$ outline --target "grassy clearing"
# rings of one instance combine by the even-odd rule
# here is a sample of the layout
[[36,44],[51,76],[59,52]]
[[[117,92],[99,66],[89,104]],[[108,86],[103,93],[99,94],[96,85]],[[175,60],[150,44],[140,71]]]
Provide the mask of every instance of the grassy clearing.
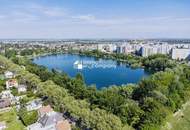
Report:
[[24,130],[24,125],[21,123],[22,122],[17,119],[16,111],[15,113],[14,109],[9,110],[11,111],[5,112],[0,112],[0,121],[5,121],[7,126],[7,129],[5,130]]
[[171,117],[169,121],[163,129],[164,130],[190,130],[190,117],[189,119],[190,115],[190,102],[186,102],[188,103],[184,104],[182,109],[177,112]]

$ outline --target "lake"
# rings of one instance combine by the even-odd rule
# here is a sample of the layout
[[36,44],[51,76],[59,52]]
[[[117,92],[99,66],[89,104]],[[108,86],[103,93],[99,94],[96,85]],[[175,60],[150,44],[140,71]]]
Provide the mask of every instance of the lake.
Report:
[[134,69],[127,65],[123,63],[112,60],[101,59],[97,59],[93,57],[83,56],[71,54],[59,54],[55,55],[50,55],[38,57],[33,59],[33,62],[39,65],[42,65],[48,68],[49,70],[54,69],[58,70],[58,71],[67,73],[70,77],[75,77],[77,73],[81,73],[83,76],[86,84],[89,85],[93,85],[93,84],[97,86],[97,88],[107,87],[111,85],[119,85],[131,83],[137,83],[144,77],[148,77],[146,76],[151,75],[143,69],[142,68]]

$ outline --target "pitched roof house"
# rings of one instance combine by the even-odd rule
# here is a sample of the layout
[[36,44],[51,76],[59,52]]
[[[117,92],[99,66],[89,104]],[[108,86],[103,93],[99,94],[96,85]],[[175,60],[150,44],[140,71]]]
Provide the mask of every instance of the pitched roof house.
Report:
[[28,102],[26,107],[27,109],[27,111],[37,110],[42,107],[42,103],[41,99],[35,99],[35,100]]
[[5,90],[0,93],[0,97],[3,99],[10,98],[8,99],[13,99],[14,97],[11,92],[10,90]]
[[37,122],[27,127],[27,130],[71,130],[71,127],[68,121],[66,120],[64,120],[63,115],[61,113],[53,111],[53,110],[50,105],[42,107],[38,110],[39,116],[39,118]]
[[6,89],[9,89],[13,87],[18,87],[18,83],[16,79],[11,79],[7,81],[6,82]]
[[19,84],[17,88],[18,92],[19,93],[26,92],[27,90],[27,86],[22,84],[20,86]]
[[55,127],[57,123],[58,122],[62,120],[63,120],[62,114],[57,112],[51,112],[47,114],[46,114],[43,116],[39,118],[38,122],[35,123],[27,127],[28,130],[56,130],[56,127]]
[[0,109],[3,108],[9,107],[11,104],[11,103],[9,99],[0,99]]
[[15,77],[14,73],[10,71],[8,71],[4,72],[4,74],[6,79],[10,79]]
[[44,116],[40,118],[38,122],[44,127],[52,126],[53,125],[59,121],[63,120],[62,114],[57,112],[51,112],[44,115]]
[[59,121],[56,125],[56,130],[71,130],[71,125],[70,125],[68,120],[63,120],[65,121]]
[[41,117],[47,113],[53,112],[53,110],[50,105],[46,105],[48,106],[44,106],[39,109],[38,112],[39,117]]

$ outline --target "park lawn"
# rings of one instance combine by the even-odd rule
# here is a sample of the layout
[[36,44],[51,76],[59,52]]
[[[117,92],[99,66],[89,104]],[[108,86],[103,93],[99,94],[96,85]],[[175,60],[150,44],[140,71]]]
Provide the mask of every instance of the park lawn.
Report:
[[11,111],[5,112],[0,112],[0,121],[5,121],[7,126],[7,129],[5,130],[24,130],[24,126],[21,121],[17,119],[17,117],[16,113],[14,109],[9,110]]
[[175,113],[175,116],[172,116],[167,124],[164,128],[163,130],[190,130],[190,117],[189,119],[190,115],[190,102],[187,102],[181,111],[178,111],[176,115]]

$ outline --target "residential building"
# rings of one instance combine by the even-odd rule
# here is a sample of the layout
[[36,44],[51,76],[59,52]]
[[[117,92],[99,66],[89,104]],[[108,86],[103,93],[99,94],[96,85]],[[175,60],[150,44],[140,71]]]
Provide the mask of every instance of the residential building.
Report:
[[18,91],[18,93],[23,93],[27,91],[27,86],[25,85],[18,85],[17,89]]
[[0,95],[2,99],[13,99],[14,97],[11,92],[10,90],[6,90],[2,91]]
[[134,45],[128,44],[130,43],[127,43],[123,44],[118,44],[116,50],[117,53],[121,53],[128,54],[134,53],[138,50],[136,46]]
[[14,73],[10,71],[6,71],[4,74],[6,79],[10,79],[15,77]]
[[181,60],[185,59],[190,60],[190,49],[180,48],[176,48],[172,49],[172,59]]
[[18,83],[16,79],[9,79],[11,80],[6,81],[6,89],[9,89],[15,87],[17,88],[18,87]]
[[107,44],[109,43],[105,44],[98,44],[97,47],[99,51],[104,52],[110,53],[116,51],[116,45],[112,44]]
[[118,45],[116,49],[116,52],[119,53],[126,53],[126,46],[124,45]]
[[56,126],[56,130],[71,130],[71,126],[68,121],[69,120],[63,120],[65,121],[61,121],[57,122]]
[[19,105],[20,103],[20,98],[21,100],[24,96],[25,97],[25,95],[23,96],[14,96],[13,100],[12,98],[11,100],[11,104],[15,104],[14,105],[16,104]]
[[63,120],[63,117],[61,113],[55,112],[54,111],[49,113],[48,113],[39,118],[38,122],[35,123],[27,127],[28,130],[58,130],[56,129],[57,123],[58,123]]
[[11,90],[5,90],[0,93],[0,97],[3,99],[9,99],[12,105],[13,104],[19,104],[20,103],[19,100],[23,98],[25,95],[23,96],[14,96],[11,92]]
[[3,108],[9,107],[11,105],[11,101],[8,99],[0,99],[0,109]]
[[151,56],[149,55],[157,54],[157,48],[152,46],[143,46],[141,49],[141,56],[146,57]]
[[27,109],[27,111],[37,110],[42,107],[42,103],[41,99],[35,99],[35,100],[28,102],[26,107]]
[[69,122],[69,121],[64,119],[62,114],[58,112],[53,111],[53,110],[50,105],[46,105],[48,106],[44,106],[39,109],[38,110],[38,114],[39,118],[37,122],[27,127],[27,130],[71,130],[71,126]]
[[46,105],[48,106],[42,106],[42,107],[38,109],[38,113],[39,117],[41,117],[48,113],[53,112],[53,110],[50,105]]

